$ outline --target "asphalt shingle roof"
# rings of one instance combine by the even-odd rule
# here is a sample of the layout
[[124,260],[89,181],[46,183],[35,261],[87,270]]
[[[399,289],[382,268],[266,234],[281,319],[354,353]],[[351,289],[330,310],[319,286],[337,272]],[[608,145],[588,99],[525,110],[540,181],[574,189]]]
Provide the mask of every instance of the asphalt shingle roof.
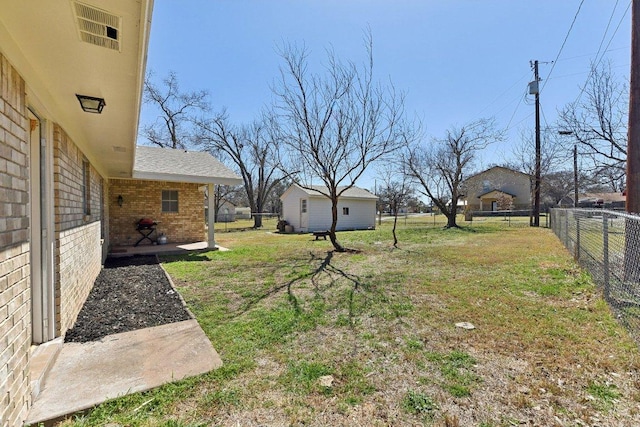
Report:
[[189,151],[156,147],[137,146],[133,174],[133,178],[155,180],[163,180],[177,182],[212,183],[230,185],[237,185],[242,183],[241,178],[218,160],[206,152]]
[[[370,192],[364,189],[354,186],[345,191],[340,197],[347,198],[375,199],[379,198]],[[328,188],[324,186],[313,185],[311,189],[300,187],[301,189],[311,196],[322,196],[321,191],[328,194]],[[338,192],[340,192],[344,187],[339,185]]]

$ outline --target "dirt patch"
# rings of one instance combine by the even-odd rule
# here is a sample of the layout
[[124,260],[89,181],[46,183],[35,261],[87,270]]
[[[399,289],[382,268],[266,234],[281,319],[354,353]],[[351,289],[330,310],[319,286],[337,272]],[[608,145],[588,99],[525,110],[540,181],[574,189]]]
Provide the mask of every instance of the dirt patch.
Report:
[[85,342],[98,340],[108,335],[191,319],[177,293],[172,287],[163,270],[158,263],[155,256],[137,256],[124,258],[111,258],[107,260],[95,283],[93,288],[78,316],[76,323],[65,335],[65,342]]

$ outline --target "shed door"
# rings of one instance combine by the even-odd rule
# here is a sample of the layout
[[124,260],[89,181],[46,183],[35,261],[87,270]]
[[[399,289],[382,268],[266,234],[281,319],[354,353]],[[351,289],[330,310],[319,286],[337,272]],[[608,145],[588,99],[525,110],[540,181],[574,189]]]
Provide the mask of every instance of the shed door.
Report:
[[307,231],[308,229],[308,200],[306,199],[301,199],[300,202],[300,231]]

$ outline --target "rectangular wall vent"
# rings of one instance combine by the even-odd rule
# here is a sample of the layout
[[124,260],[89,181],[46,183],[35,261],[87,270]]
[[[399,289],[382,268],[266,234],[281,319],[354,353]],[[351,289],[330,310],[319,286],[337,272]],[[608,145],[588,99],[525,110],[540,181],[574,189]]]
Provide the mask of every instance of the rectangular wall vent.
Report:
[[74,2],[74,8],[79,32],[81,40],[88,43],[118,51],[120,51],[121,29],[121,18],[117,16],[91,6],[78,2]]

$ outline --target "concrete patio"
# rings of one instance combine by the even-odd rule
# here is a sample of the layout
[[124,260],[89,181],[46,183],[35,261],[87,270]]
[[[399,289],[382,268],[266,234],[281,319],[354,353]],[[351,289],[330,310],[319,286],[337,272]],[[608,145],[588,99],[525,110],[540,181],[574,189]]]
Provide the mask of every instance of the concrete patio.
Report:
[[[187,309],[191,319],[107,336],[98,341],[82,343],[64,343],[63,337],[33,348],[30,361],[31,369],[32,405],[25,425],[51,425],[69,415],[89,409],[108,400],[128,394],[148,390],[175,381],[205,373],[222,366],[222,361],[206,335],[191,312]],[[119,252],[113,255],[118,256],[182,253],[207,250],[207,241],[189,244],[150,245],[126,248],[126,252]],[[175,289],[172,280],[165,272],[171,286]],[[227,249],[218,246],[217,250],[227,251]]]
[[[137,255],[163,255],[183,254],[191,252],[201,252],[208,251],[208,242],[204,241],[191,243],[168,243],[163,245],[155,244],[150,244],[135,246],[113,246],[109,252],[109,257],[117,257]],[[229,249],[216,245],[215,250],[226,251]]]
[[222,361],[195,319],[108,336],[99,341],[84,343],[63,343],[57,340],[35,352],[32,358],[34,391],[40,393],[34,399],[26,424],[42,423],[49,425],[65,416],[88,409],[108,400],[131,393],[143,391],[174,381],[208,372],[221,366]]

